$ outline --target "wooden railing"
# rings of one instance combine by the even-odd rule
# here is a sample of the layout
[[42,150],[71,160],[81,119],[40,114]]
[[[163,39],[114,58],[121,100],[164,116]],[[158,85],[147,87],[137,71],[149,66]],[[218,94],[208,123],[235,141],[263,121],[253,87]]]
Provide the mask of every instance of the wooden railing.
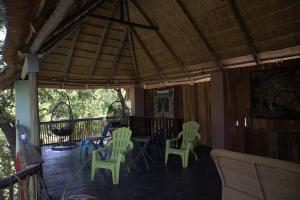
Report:
[[[17,196],[21,196],[21,198],[27,200],[36,199],[40,199],[40,183],[43,184],[43,191],[47,193],[46,197],[48,197],[47,191],[41,176],[42,158],[39,152],[31,143],[29,137],[29,133],[27,129],[23,126],[18,124],[17,126],[18,134],[17,140],[18,140],[19,147],[17,164],[19,165],[20,171],[12,175],[6,177],[0,180],[0,199],[10,199],[12,200],[17,198]],[[8,195],[4,195],[5,190],[9,190]],[[17,194],[15,194],[14,189],[16,190]]]
[[129,119],[129,124],[134,136],[145,136],[143,135],[151,136],[157,133],[161,133],[166,135],[166,137],[171,138],[176,137],[179,132],[181,131],[182,125],[182,119],[175,118],[163,118],[143,117],[139,117],[131,116]]
[[[144,117],[140,117],[130,116],[129,118],[115,117],[106,119],[111,123],[118,122],[122,125],[130,127],[134,135],[153,135],[158,132],[166,134],[170,137],[174,137],[181,129],[182,123],[181,119],[162,118]],[[41,144],[52,144],[59,143],[61,139],[64,141],[77,141],[81,140],[84,136],[84,134],[90,135],[97,134],[101,133],[100,121],[104,118],[90,118],[86,119],[78,119],[71,121],[74,125],[74,133],[70,136],[59,137],[52,133],[51,129],[51,125],[55,124],[55,127],[65,127],[70,121],[66,120],[62,121],[48,122],[40,122],[40,130]]]
[[[60,128],[67,127],[70,122],[69,120],[54,121],[44,122],[40,122],[40,135],[41,143],[42,145],[49,144],[54,144],[59,143],[63,141],[77,141],[81,140],[84,136],[85,134],[88,135],[99,134],[101,131],[100,121],[104,119],[102,117],[100,118],[95,118],[77,119],[70,121],[72,122],[74,126],[73,133],[69,136],[65,136],[61,137],[56,135],[52,133],[51,128],[51,126],[56,126],[54,127]],[[122,119],[122,117],[112,117],[107,119],[108,122],[119,122],[126,125],[128,124],[128,119]]]

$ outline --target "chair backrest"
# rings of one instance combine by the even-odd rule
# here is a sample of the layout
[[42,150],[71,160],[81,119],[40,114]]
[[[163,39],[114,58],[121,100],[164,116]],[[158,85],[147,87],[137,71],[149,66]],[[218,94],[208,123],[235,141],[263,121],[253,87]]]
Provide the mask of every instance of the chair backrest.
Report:
[[183,132],[181,148],[186,148],[187,144],[190,142],[196,141],[195,140],[200,126],[199,123],[198,123],[194,121],[191,121],[187,122],[182,125],[183,127],[182,134]]
[[112,159],[116,159],[119,154],[125,152],[128,147],[128,146],[131,141],[130,141],[132,133],[132,132],[129,128],[123,127],[125,128],[118,128],[117,130],[113,131],[112,138],[112,148],[113,146],[112,153]]

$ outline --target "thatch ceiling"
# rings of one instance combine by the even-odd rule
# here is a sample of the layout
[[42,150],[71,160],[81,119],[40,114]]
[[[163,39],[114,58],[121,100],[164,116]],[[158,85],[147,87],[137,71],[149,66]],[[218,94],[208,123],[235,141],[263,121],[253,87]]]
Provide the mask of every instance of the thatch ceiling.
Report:
[[[105,0],[101,5],[85,16],[79,23],[66,33],[57,38],[53,37],[66,24],[61,24],[47,39],[39,51],[41,57],[40,62],[39,85],[43,87],[77,87],[122,86],[137,83],[147,84],[197,81],[205,77],[212,71],[235,67],[253,66],[271,62],[276,62],[281,59],[292,59],[300,56],[300,1],[296,0],[158,0],[142,0],[128,1],[129,20],[127,16],[126,1],[123,7],[124,11],[120,5],[121,0]],[[66,23],[67,18],[75,14],[91,2],[98,1],[86,0],[76,4],[62,23]],[[115,21],[102,19],[106,17],[128,21],[145,26],[144,28],[133,26],[128,26]],[[159,30],[146,29],[145,27],[157,27]],[[24,54],[25,46],[19,45]]]

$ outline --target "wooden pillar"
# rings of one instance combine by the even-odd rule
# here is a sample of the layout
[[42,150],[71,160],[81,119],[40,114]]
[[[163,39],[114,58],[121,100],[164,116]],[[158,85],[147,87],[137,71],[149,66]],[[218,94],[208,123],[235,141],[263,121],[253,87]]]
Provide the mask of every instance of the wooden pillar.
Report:
[[215,72],[211,74],[211,89],[210,93],[211,105],[211,128],[212,144],[213,148],[225,149],[228,145],[227,143],[228,139],[227,128],[227,117],[226,100],[225,81],[224,72],[220,71],[219,72]]
[[37,79],[37,73],[35,72],[30,72],[28,76],[29,76],[30,92],[31,100],[30,104],[31,122],[31,133],[33,137],[31,139],[32,144],[39,148],[40,148],[40,141],[39,122],[38,103],[38,98]]
[[38,148],[40,148],[40,144],[39,123],[38,102],[38,95],[37,80],[37,76],[39,69],[39,63],[38,56],[35,54],[30,54],[26,56],[25,65],[24,63],[22,74],[24,79],[25,78],[27,74],[28,75],[30,102],[29,100],[30,108],[30,122],[31,140],[32,144]]
[[[39,119],[38,108],[37,78],[39,66],[38,56],[34,54],[30,54],[26,56],[24,65],[22,71],[21,77],[24,79],[28,76],[28,80],[20,80],[15,82],[16,104],[16,122],[24,126],[28,129],[30,136],[30,141],[36,148],[40,149]],[[30,195],[32,199],[40,199],[40,189],[39,176],[35,174],[29,182],[29,187],[32,192]],[[17,150],[16,148],[17,156],[17,162],[21,171],[23,167],[19,161],[22,160],[21,154],[18,142],[17,143]],[[19,134],[18,131],[17,129],[17,134]]]
[[[29,81],[27,80],[17,80],[14,85],[15,89],[15,104],[16,114],[15,116],[16,120],[16,124],[18,123],[24,126],[25,126],[29,131],[31,126],[30,121],[30,98],[29,85]],[[18,130],[17,128],[16,133],[17,133],[16,148],[16,153],[20,152],[19,151],[18,134],[19,136]]]
[[130,88],[130,92],[131,106],[131,114],[134,116],[144,116],[144,89],[143,85],[137,84],[136,84]]

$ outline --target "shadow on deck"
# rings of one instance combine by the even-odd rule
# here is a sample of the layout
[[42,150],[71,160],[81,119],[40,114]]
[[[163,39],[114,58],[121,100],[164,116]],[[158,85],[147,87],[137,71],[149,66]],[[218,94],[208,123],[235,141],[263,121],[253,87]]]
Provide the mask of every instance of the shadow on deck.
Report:
[[[84,166],[67,190],[68,194],[86,194],[91,195],[100,200],[113,199],[119,200],[132,199],[161,199],[165,200],[172,199],[190,199],[213,200],[217,200],[221,199],[221,181],[215,166],[209,155],[210,148],[202,146],[197,149],[198,157],[198,162],[196,162],[191,153],[189,161],[189,165],[187,169],[183,169],[179,157],[170,155],[168,165],[161,164],[157,165],[152,165],[148,172],[143,162],[134,167],[132,173],[128,174],[125,164],[121,166],[120,175],[120,183],[116,186],[112,185],[111,171],[100,169],[96,171],[94,182],[90,181],[90,166]],[[42,153],[44,161],[43,172],[46,185],[52,199],[59,199],[66,185],[78,170],[84,162],[80,163],[79,158],[79,147],[68,151],[55,151],[51,150],[50,146],[43,146]]]

